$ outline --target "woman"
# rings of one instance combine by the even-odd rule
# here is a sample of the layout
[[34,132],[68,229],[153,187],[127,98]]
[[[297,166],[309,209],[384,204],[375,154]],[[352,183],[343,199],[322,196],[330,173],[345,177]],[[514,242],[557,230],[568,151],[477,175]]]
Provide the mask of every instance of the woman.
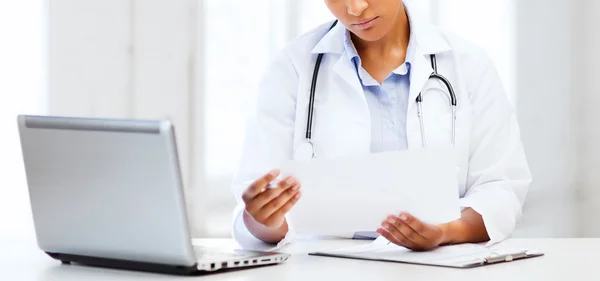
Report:
[[[518,124],[495,69],[490,60],[479,48],[452,34],[435,29],[420,17],[409,0],[324,0],[327,6],[339,22],[334,26],[328,23],[292,41],[270,66],[261,85],[254,123],[250,124],[241,165],[233,187],[240,205],[235,209],[234,237],[245,248],[261,249],[270,244],[283,245],[291,240],[294,233],[285,216],[301,197],[301,184],[296,178],[284,178],[275,189],[266,187],[280,174],[276,169],[259,178],[255,176],[277,167],[283,162],[294,158],[294,151],[305,139],[312,76],[318,54],[324,54],[318,77],[318,89],[315,95],[314,138],[318,157],[336,157],[368,152],[373,153],[421,147],[426,143],[428,147],[443,146],[454,142],[459,155],[459,189],[462,211],[460,219],[442,225],[429,225],[408,214],[393,214],[382,222],[377,232],[393,243],[415,250],[428,250],[447,244],[490,241],[497,242],[509,236],[521,214],[523,204],[531,178],[521,142]],[[443,84],[429,78],[435,66],[436,71],[448,79],[455,91],[457,103],[455,116],[448,102],[449,90]],[[423,90],[423,119],[428,128],[422,133],[416,98]],[[451,126],[452,117],[456,116],[456,127]]]

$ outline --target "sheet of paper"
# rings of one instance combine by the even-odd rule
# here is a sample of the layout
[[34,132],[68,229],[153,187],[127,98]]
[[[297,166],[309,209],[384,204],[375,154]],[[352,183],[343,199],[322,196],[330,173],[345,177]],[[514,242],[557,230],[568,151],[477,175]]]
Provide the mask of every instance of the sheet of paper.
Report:
[[[338,249],[330,251],[330,253],[343,254],[358,254],[372,252],[385,249],[390,247],[390,242],[381,236],[370,243],[356,246],[352,246]],[[394,245],[396,249],[399,247]]]
[[[329,253],[340,255],[351,256],[369,259],[394,261],[414,263],[454,266],[460,266],[466,264],[477,263],[495,253],[481,244],[463,244],[440,247],[431,251],[423,252],[415,252],[388,242],[385,238],[381,237],[372,243],[365,245],[343,248],[331,251]],[[514,248],[509,250],[514,252]],[[508,250],[503,252],[511,252]]]
[[460,212],[456,162],[453,151],[449,149],[416,149],[412,150],[399,151],[331,159],[316,159],[308,161],[292,161],[281,167],[282,175],[293,175],[302,182],[302,197],[290,212],[289,216],[295,230],[298,234],[309,234],[330,235],[351,238],[359,231],[375,231],[388,215],[407,212],[428,223],[435,224],[448,222],[460,218]]

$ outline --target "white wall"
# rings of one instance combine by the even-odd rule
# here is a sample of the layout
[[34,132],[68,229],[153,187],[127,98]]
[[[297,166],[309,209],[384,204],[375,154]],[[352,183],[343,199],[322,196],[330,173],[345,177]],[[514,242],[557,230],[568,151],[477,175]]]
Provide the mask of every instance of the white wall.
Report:
[[523,233],[532,236],[569,236],[600,237],[600,222],[597,218],[600,213],[600,173],[596,170],[600,165],[600,110],[600,86],[598,82],[600,59],[600,34],[596,31],[600,23],[600,2],[592,0],[572,1],[552,1],[535,0],[531,1],[519,1],[519,57],[518,61],[520,98],[518,105],[524,132],[524,140],[530,157],[535,179],[527,208],[527,214],[522,227]]
[[517,75],[518,101],[517,106],[525,146],[534,179],[526,204],[524,217],[516,236],[576,236],[581,234],[579,226],[577,192],[578,185],[577,124],[574,109],[576,99],[570,94],[572,85],[571,76],[572,51],[570,43],[571,29],[571,1],[528,0],[517,2],[517,33]]
[[96,116],[129,116],[133,106],[131,97],[132,87],[131,79],[132,71],[131,59],[132,33],[130,18],[131,2],[115,0],[103,1],[79,1],[59,0],[49,2],[48,35],[48,58],[49,76],[48,103],[49,113],[54,114]]
[[193,45],[192,26],[194,1],[181,0],[165,2],[161,1],[136,1],[108,0],[98,1],[52,0],[49,6],[49,33],[48,40],[49,74],[48,109],[50,114],[78,116],[131,118],[170,118],[178,128],[178,139],[182,152],[183,167],[189,166],[189,137],[192,81],[190,74]]
[[597,29],[600,25],[600,1],[590,0],[582,0],[580,1],[572,1],[577,8],[574,18],[574,22],[577,26],[573,29],[573,42],[575,59],[573,63],[574,85],[572,94],[577,97],[578,102],[577,115],[580,127],[579,152],[581,164],[580,181],[582,192],[582,207],[581,211],[583,236],[600,237],[600,222],[599,218],[600,212],[600,174],[598,170],[600,166],[600,84],[598,80],[600,73],[600,33]]

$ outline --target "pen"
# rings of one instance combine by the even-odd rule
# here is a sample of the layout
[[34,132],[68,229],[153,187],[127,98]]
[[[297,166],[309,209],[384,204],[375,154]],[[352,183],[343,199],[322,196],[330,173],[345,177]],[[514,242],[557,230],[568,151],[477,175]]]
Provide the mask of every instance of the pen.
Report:
[[522,258],[527,257],[527,252],[525,251],[524,251],[512,254],[501,255],[496,257],[489,257],[484,259],[484,262],[491,264],[499,262],[509,262],[518,259]]
[[273,189],[278,188],[279,181],[273,181],[275,182],[271,182],[267,187],[267,189]]

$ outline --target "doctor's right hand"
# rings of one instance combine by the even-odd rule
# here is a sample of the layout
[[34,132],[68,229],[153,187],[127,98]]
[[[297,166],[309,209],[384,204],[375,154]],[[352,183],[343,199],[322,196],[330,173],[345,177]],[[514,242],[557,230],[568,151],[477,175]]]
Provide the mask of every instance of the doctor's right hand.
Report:
[[244,222],[249,231],[257,238],[267,243],[277,243],[283,239],[288,231],[288,227],[285,216],[300,198],[301,194],[300,189],[301,185],[299,181],[293,177],[288,177],[279,182],[277,187],[273,188],[269,188],[270,183],[280,174],[279,170],[273,170],[256,181],[248,187],[247,187],[242,196],[245,205]]

